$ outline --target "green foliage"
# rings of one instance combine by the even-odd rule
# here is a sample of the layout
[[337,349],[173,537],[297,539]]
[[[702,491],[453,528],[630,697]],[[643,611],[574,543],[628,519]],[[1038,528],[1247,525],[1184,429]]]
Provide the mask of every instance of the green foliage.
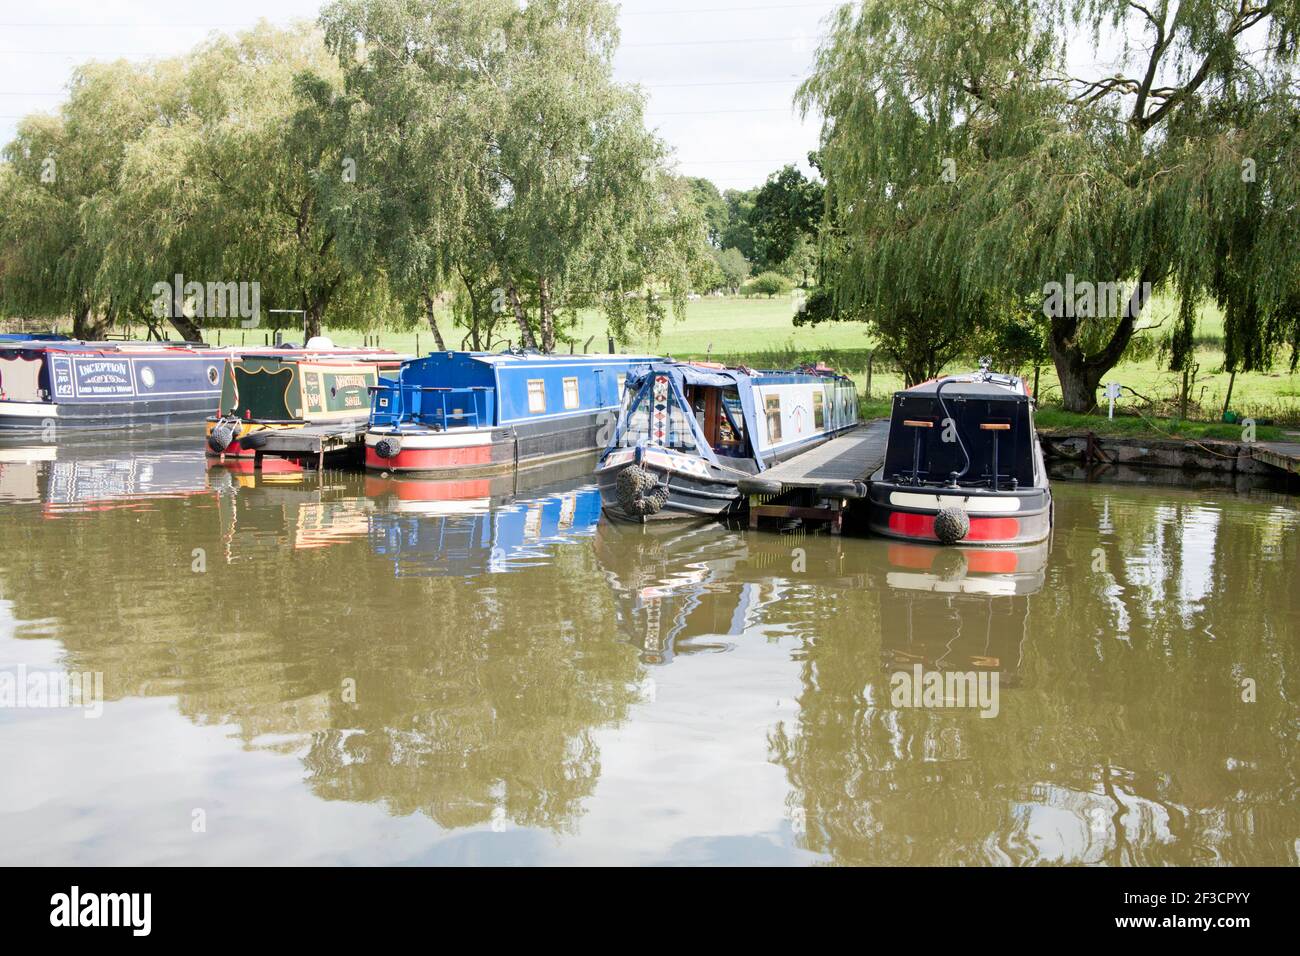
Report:
[[353,102],[352,148],[366,161],[354,195],[339,196],[338,218],[353,224],[345,246],[363,256],[374,253],[404,286],[426,292],[454,274],[473,308],[456,313],[475,334],[495,321],[486,309],[508,310],[513,319],[518,342],[551,350],[575,323],[578,308],[600,305],[616,338],[660,327],[670,308],[680,313],[707,252],[705,220],[692,187],[666,172],[666,147],[645,129],[642,95],[612,79],[612,57],[616,44],[615,8],[604,0],[539,0],[524,7],[504,1],[401,3],[394,0],[338,0],[321,14],[330,47],[338,55]]
[[726,225],[721,234],[717,245],[722,249],[737,248],[746,260],[752,262],[756,258],[755,241],[751,220],[757,189],[745,190],[728,189],[722,193],[727,210]]
[[[233,37],[217,35],[181,58],[141,66],[125,62],[81,68],[59,117],[24,119],[0,166],[0,312],[33,316],[77,315],[77,330],[151,318],[157,286],[182,273],[186,282],[259,283],[262,309],[302,309],[312,335],[328,315],[331,327],[371,328],[427,320],[441,346],[435,313],[445,299],[476,346],[513,339],[550,350],[566,338],[581,308],[600,306],[615,337],[657,333],[669,313],[682,314],[692,284],[718,275],[708,254],[706,213],[719,228],[722,199],[683,180],[668,172],[666,147],[645,128],[642,94],[612,80],[617,8],[604,0],[538,0],[525,6],[506,0],[340,0],[324,9],[320,30],[305,24],[283,29],[264,24]],[[169,318],[186,337],[198,335],[198,324],[179,312]],[[41,179],[49,159],[58,176]]]
[[[887,347],[908,354],[927,333],[936,343],[979,334],[1070,275],[1087,282],[1145,282],[1172,289],[1188,303],[1181,316],[1188,322],[1207,295],[1224,305],[1228,360],[1250,368],[1264,363],[1279,342],[1296,340],[1299,252],[1284,238],[1298,226],[1294,66],[1300,10],[1294,3],[1127,3],[1122,0],[954,0],[941,6],[900,0],[870,0],[840,9],[799,102],[825,116],[818,159],[829,190],[822,251],[837,314],[869,322]],[[1084,411],[1093,404],[1098,381],[1122,357],[1139,324],[1136,309],[1101,323],[1068,315],[1050,317],[1049,342],[1068,407]],[[1129,38],[1118,74],[1077,79],[1078,41],[1107,31]],[[1254,182],[1244,175],[1247,159],[1254,159]]]
[[744,287],[745,294],[765,295],[771,298],[779,294],[790,291],[792,283],[784,276],[774,271],[768,271],[759,274],[747,283]]
[[691,177],[687,179],[691,195],[704,218],[706,224],[708,241],[714,249],[722,249],[722,240],[729,223],[729,207],[715,184],[710,179],[699,177]]
[[788,165],[772,175],[756,194],[749,218],[753,233],[758,264],[761,269],[778,269],[793,256],[800,241],[815,237],[823,208],[823,185],[808,179],[793,165]]
[[750,274],[751,268],[749,263],[739,249],[729,247],[715,253],[716,262],[728,288],[733,293],[739,290]]

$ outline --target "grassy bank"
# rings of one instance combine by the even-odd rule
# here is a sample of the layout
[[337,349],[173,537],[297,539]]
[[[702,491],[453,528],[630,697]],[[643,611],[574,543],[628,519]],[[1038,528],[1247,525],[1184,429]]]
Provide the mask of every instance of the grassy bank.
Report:
[[[1041,407],[1035,417],[1039,430],[1091,432],[1104,436],[1156,439],[1165,438],[1241,442],[1243,438],[1243,425],[1214,422],[1186,421],[1165,418],[1157,419],[1146,418],[1135,415],[1118,415],[1110,420],[1103,412],[1087,415],[1067,412],[1055,407]],[[1284,429],[1276,426],[1256,425],[1254,438],[1259,441],[1286,440]]]

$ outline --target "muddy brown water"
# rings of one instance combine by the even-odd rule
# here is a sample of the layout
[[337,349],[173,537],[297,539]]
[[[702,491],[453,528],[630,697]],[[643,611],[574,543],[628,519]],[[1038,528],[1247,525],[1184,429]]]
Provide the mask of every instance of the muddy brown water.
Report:
[[[182,431],[117,443],[0,448],[0,863],[179,863],[1296,864],[1300,843],[1297,773],[1300,750],[1300,513],[1293,498],[1225,489],[1058,482],[1051,546],[1014,552],[956,552],[850,537],[753,532],[710,525],[648,530],[606,523],[584,470],[456,487],[355,475],[252,477],[207,471],[194,434]],[[58,678],[86,674],[90,699],[54,708]]]

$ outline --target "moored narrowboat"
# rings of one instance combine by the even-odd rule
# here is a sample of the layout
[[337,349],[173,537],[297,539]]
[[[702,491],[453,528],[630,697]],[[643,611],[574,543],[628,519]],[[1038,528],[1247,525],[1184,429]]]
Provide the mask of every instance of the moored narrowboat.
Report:
[[868,512],[870,531],[895,539],[947,544],[1022,545],[1044,540],[1051,531],[1052,503],[1049,483],[1033,420],[1033,404],[1024,382],[1018,377],[990,372],[985,361],[978,372],[941,378],[895,393],[884,462],[870,482]]
[[[270,432],[305,428],[310,425],[352,426],[359,435],[368,424],[371,390],[379,384],[381,374],[397,370],[405,356],[381,349],[339,349],[327,347],[307,350],[266,349],[240,352],[227,358],[220,401],[216,413],[207,418],[205,442],[207,456],[238,469],[255,459]],[[286,459],[275,463],[275,469],[301,469],[301,464]]]
[[822,366],[790,371],[757,371],[711,364],[664,361],[641,366],[630,374],[617,427],[595,470],[605,511],[613,518],[640,522],[677,518],[716,518],[740,511],[745,501],[737,483],[852,428],[858,421],[857,393],[853,381]]
[[212,409],[221,391],[225,353],[198,346],[139,343],[92,343],[54,338],[0,341],[0,431],[31,432],[69,428],[105,428],[201,421]]
[[554,355],[520,351],[496,353],[440,352],[404,363],[395,380],[385,379],[373,391],[369,429],[365,439],[365,466],[371,470],[401,473],[416,472],[448,478],[480,477],[554,462],[599,450],[612,430],[624,381],[631,367],[651,361],[647,356],[599,355]]

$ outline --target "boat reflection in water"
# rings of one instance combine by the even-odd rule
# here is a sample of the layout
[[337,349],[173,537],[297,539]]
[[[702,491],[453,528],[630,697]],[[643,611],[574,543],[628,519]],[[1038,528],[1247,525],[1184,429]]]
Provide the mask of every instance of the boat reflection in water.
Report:
[[747,537],[717,524],[687,526],[657,525],[640,526],[605,521],[596,529],[595,552],[615,598],[616,612],[621,638],[640,649],[643,664],[666,664],[677,654],[725,651],[731,646],[717,637],[740,635],[751,622],[758,603],[758,586],[736,586],[731,580],[737,564],[748,557]]
[[891,542],[886,547],[886,571],[877,575],[888,594],[881,602],[881,657],[890,672],[920,664],[923,671],[983,671],[999,673],[1001,687],[1015,683],[1029,636],[1027,597],[1043,588],[1050,541],[1046,539],[1033,545],[984,549],[962,548],[940,549],[925,545]]
[[593,533],[600,516],[600,495],[589,479],[591,459],[555,467],[467,481],[432,480],[403,476],[354,476],[335,474],[323,481],[304,473],[236,474],[221,470],[210,471],[210,483],[215,489],[232,491],[226,538],[241,530],[275,535],[301,551],[367,538],[372,554],[391,563],[396,576],[468,576],[512,570],[548,560],[553,546]]
[[61,437],[59,443],[0,444],[0,503],[40,503],[47,517],[116,508],[152,508],[156,499],[208,494],[208,485],[203,464],[186,445],[192,445],[194,429],[188,428],[175,435],[154,436],[148,444],[129,438],[123,442],[130,452],[122,455],[119,445],[106,449],[101,438],[93,439],[72,433]]
[[752,637],[779,618],[781,627],[792,626],[802,616],[797,610],[786,616],[769,613],[773,605],[783,601],[800,606],[792,597],[812,580],[816,587],[862,587],[863,576],[843,574],[845,555],[838,538],[816,538],[816,546],[800,551],[801,570],[791,572],[792,550],[805,541],[801,536],[758,534],[717,524],[676,525],[667,523],[640,525],[605,520],[595,529],[594,550],[613,595],[621,638],[639,649],[643,664],[669,664],[677,655],[728,652],[747,631]]
[[[392,560],[397,575],[470,575],[513,570],[528,564],[547,561],[550,547],[593,532],[600,516],[600,491],[586,480],[573,480],[548,486],[545,491],[524,492],[507,497],[459,500],[412,501],[404,488],[390,489],[389,500],[380,499],[378,510],[369,515],[369,539],[374,553]],[[368,479],[368,486],[381,481],[396,485],[404,483],[404,478]]]

